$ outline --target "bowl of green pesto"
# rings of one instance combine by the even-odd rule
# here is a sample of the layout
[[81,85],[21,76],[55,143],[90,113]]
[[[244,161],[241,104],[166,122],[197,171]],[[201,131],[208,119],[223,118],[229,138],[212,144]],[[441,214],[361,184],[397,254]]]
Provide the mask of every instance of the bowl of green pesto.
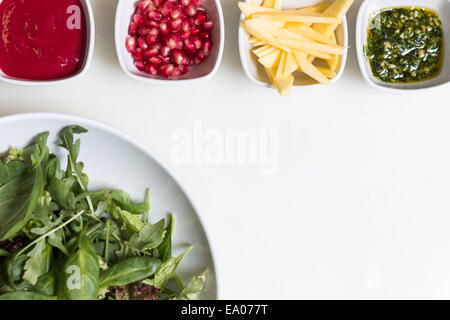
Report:
[[449,49],[450,39],[450,2],[443,0],[417,0],[409,1],[377,0],[366,0],[360,8],[357,24],[357,44],[358,58],[363,75],[369,84],[377,88],[392,91],[407,91],[429,89],[450,83]]

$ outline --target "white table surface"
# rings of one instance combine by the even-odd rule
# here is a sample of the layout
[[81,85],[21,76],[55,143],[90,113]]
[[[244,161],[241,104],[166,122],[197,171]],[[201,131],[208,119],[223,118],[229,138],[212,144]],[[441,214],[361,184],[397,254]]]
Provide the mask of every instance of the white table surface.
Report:
[[[229,299],[334,298],[450,298],[450,127],[449,88],[421,94],[395,95],[375,91],[364,82],[359,70],[354,49],[354,27],[360,0],[356,1],[349,14],[351,50],[344,75],[334,86],[296,92],[283,99],[274,91],[253,84],[242,71],[237,49],[238,9],[235,0],[222,0],[226,27],[226,46],[221,68],[214,78],[206,82],[178,87],[155,87],[130,79],[121,71],[115,53],[113,24],[117,0],[92,0],[96,21],[96,41],[94,59],[88,74],[82,79],[60,87],[26,88],[0,83],[0,115],[39,111],[71,113],[96,119],[119,128],[147,144],[166,161],[181,179],[200,208],[215,252],[220,280],[220,297]],[[181,165],[173,161],[174,133],[184,129],[193,134],[195,123],[200,123],[204,130],[217,130],[224,135],[227,129],[274,129],[279,131],[279,170],[273,175],[264,175],[258,165]]]

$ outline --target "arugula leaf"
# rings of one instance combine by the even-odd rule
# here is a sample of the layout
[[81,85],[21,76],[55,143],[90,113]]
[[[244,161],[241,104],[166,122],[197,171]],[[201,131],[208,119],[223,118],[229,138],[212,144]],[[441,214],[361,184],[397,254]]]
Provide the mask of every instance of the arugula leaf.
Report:
[[[84,165],[82,163],[78,163],[77,160],[80,150],[80,139],[74,141],[74,134],[80,134],[88,132],[86,129],[80,126],[68,126],[63,129],[59,134],[61,141],[60,146],[66,149],[69,153],[68,158],[68,170],[74,173],[77,179],[79,185],[83,191],[88,191],[88,183],[86,178],[82,171]],[[93,206],[90,197],[86,197],[90,209],[93,214],[94,211]],[[69,175],[69,171],[65,174]]]
[[175,276],[177,267],[183,258],[192,248],[192,246],[189,246],[186,251],[176,258],[171,258],[164,262],[160,268],[156,273],[155,275],[154,286],[159,289],[163,288],[167,283],[167,282]]
[[118,262],[103,273],[100,280],[100,288],[108,288],[114,286],[120,286],[129,284],[144,279],[153,275],[161,266],[161,260],[145,256],[140,257],[134,257]]
[[35,285],[37,282],[39,277],[49,271],[50,267],[52,252],[51,246],[46,243],[45,238],[37,242],[33,249],[29,251],[27,255],[29,258],[25,264],[24,268],[25,272],[23,276],[23,279],[28,281],[31,285]]
[[97,207],[100,203],[104,203],[106,206],[104,210],[111,214],[115,206],[117,206],[121,209],[126,211],[132,214],[140,215],[145,213],[149,209],[149,205],[146,203],[134,203],[131,199],[129,195],[125,192],[121,190],[115,190],[105,189],[100,191],[94,192],[89,192],[93,203]]
[[1,295],[0,296],[0,300],[57,300],[57,297],[53,296],[48,296],[33,292],[25,291],[15,291],[17,292],[12,292]]
[[159,256],[160,260],[164,262],[168,260],[168,259],[172,257],[172,236],[174,228],[174,216],[171,214],[169,214],[168,226],[163,241],[158,248]]
[[39,198],[43,192],[44,183],[42,174],[42,170],[39,166],[37,169],[25,175],[16,178],[1,187],[0,188],[0,240],[10,239],[19,233],[29,220],[38,203]]
[[73,249],[72,255],[67,259],[61,272],[61,278],[58,295],[61,299],[78,300],[93,300],[97,298],[99,287],[99,263],[94,245],[90,239],[86,236],[86,230],[84,230],[78,237]]

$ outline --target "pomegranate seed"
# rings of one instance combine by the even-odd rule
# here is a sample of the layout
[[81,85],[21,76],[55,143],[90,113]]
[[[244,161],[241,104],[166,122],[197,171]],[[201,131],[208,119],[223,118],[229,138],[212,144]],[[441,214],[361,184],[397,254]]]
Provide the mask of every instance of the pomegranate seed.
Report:
[[175,48],[178,49],[182,49],[183,47],[183,42],[180,38],[179,40],[177,40]]
[[154,27],[150,29],[149,34],[150,35],[154,36],[158,36],[160,32],[160,29],[155,27]]
[[156,35],[149,35],[145,38],[147,43],[150,44],[156,43],[158,40],[158,36]]
[[183,51],[178,49],[174,49],[173,52],[172,56],[174,60],[175,63],[179,65],[183,64],[184,58],[185,60],[185,56]]
[[164,1],[165,0],[153,0],[154,5],[156,6],[160,6]]
[[142,15],[143,11],[142,13],[142,10],[138,7],[136,8],[134,13],[137,14]]
[[138,5],[139,9],[143,10],[143,11],[147,10],[150,6],[150,5],[154,5],[153,4],[152,0],[145,0],[141,1]]
[[198,51],[196,55],[196,60],[197,58],[201,60],[201,61],[205,59],[206,57],[205,53],[202,51]]
[[162,61],[162,59],[160,57],[156,56],[152,57],[149,60],[150,63],[155,65],[159,65]]
[[160,12],[154,11],[150,11],[148,15],[149,17],[150,18],[156,21],[160,21],[162,18],[162,14]]
[[154,68],[156,67],[152,65],[149,65],[145,66],[145,71],[152,75],[156,75],[158,72],[156,68]]
[[190,39],[190,40],[198,51],[200,49],[202,48],[202,42],[200,38],[196,36],[192,36]]
[[199,35],[200,31],[201,30],[196,27],[192,27],[190,31],[191,34],[194,35]]
[[149,49],[144,52],[144,56],[146,59],[150,59],[152,57],[157,55],[161,47],[162,46],[158,43],[155,43],[149,47]]
[[134,64],[136,68],[140,71],[144,71],[145,67],[144,63],[141,61],[135,61]]
[[191,28],[191,26],[188,19],[184,19],[182,20],[181,29],[185,32],[189,32]]
[[167,37],[166,36],[165,42],[167,46],[171,49],[173,49],[177,47],[177,42],[178,40],[176,36],[175,35],[171,35]]
[[214,25],[213,21],[209,19],[210,20],[207,20],[204,22],[202,27],[207,30],[213,29],[212,28]]
[[176,9],[175,9],[170,13],[173,20],[174,19],[179,19],[181,17],[182,13],[180,10]]
[[202,4],[202,0],[191,0],[191,3],[196,6],[200,6]]
[[143,26],[145,23],[143,16],[140,14],[135,14],[133,17],[133,19],[134,23],[138,26]]
[[184,50],[189,54],[194,54],[196,50],[195,46],[190,39],[186,39],[184,42]]
[[178,66],[181,75],[186,74],[189,70],[188,66],[184,65],[179,65],[181,66]]
[[142,27],[138,29],[138,34],[142,36],[144,36],[150,33],[150,28],[146,27]]
[[173,77],[177,77],[181,75],[181,73],[180,69],[176,67],[176,68],[173,69],[171,76]]
[[163,16],[167,16],[171,14],[171,13],[174,8],[174,6],[172,2],[168,1],[168,2],[161,6],[159,11],[160,11]]
[[139,48],[137,48],[135,54],[134,52],[133,57],[136,60],[140,60],[138,61],[142,60],[143,56],[143,49]]
[[184,40],[188,39],[190,36],[190,32],[181,32],[180,34],[180,38]]
[[197,8],[193,5],[188,5],[185,9],[185,11],[184,11],[187,16],[191,16],[192,17],[196,15],[197,13]]
[[204,56],[208,56],[210,53],[212,45],[212,42],[208,40],[204,42],[203,47],[203,53],[206,55]]
[[159,69],[159,73],[163,76],[167,78],[170,77],[174,69],[174,65],[172,64],[168,64],[161,66]]
[[174,33],[178,32],[180,28],[182,23],[182,19],[178,19],[171,21],[170,24],[171,29],[173,33]]
[[165,35],[169,34],[170,32],[168,24],[165,22],[161,22],[160,27],[161,33]]
[[169,54],[171,50],[172,49],[168,46],[162,46],[160,50],[161,55],[165,57],[167,57]]
[[136,52],[137,45],[136,44],[136,39],[133,37],[127,37],[126,42],[126,48],[128,52],[132,53]]
[[144,50],[148,48],[148,46],[145,40],[141,37],[140,36],[137,40],[137,43],[139,47],[140,48]]
[[191,3],[191,0],[181,0],[182,5],[187,6]]
[[201,12],[199,12],[195,17],[193,21],[195,25],[199,26],[203,24],[205,21],[207,17],[205,13]]
[[147,26],[152,27],[154,27],[159,28],[160,26],[161,25],[157,22],[152,20],[148,20],[147,22]]
[[169,57],[165,57],[161,55],[159,56],[157,56],[161,59],[161,63],[163,64],[167,64],[171,62]]
[[138,28],[136,24],[133,22],[131,22],[129,26],[129,27],[128,31],[129,35],[136,35],[137,31],[137,27]]
[[209,32],[205,31],[201,32],[200,31],[200,36],[203,40],[207,40],[210,39],[210,35],[211,35]]

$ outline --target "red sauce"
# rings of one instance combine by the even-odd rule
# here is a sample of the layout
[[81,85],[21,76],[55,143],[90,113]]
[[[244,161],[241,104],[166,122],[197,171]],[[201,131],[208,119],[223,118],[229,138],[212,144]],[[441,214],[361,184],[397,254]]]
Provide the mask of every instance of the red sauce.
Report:
[[51,80],[65,78],[78,72],[82,66],[86,48],[86,22],[80,0],[3,0],[0,5],[0,16],[1,20],[0,33],[0,68],[7,76],[31,80]]

